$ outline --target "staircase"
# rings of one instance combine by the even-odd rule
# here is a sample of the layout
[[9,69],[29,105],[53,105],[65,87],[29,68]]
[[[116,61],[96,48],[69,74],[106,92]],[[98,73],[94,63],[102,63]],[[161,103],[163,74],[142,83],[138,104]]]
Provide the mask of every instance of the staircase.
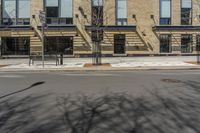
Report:
[[91,37],[87,31],[85,29],[85,25],[82,24],[84,23],[81,23],[79,18],[77,18],[77,24],[76,22],[77,29],[82,38],[84,39],[86,43],[90,48],[91,49],[92,49],[92,45],[93,45],[91,38]]
[[34,29],[34,33],[35,35],[30,37],[30,49],[31,53],[36,54],[42,54],[42,44],[43,46],[42,41],[43,38],[42,33],[37,27],[38,25],[36,21],[34,19],[32,22],[32,28]]
[[153,45],[151,45],[149,40],[148,39],[141,30],[139,26],[137,24],[136,28],[136,32],[141,39],[148,49],[149,51],[153,51]]

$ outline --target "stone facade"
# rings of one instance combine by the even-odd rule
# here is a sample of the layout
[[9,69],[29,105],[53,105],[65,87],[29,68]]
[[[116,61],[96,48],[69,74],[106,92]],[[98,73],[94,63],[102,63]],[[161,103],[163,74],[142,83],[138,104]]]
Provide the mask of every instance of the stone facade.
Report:
[[[174,55],[196,54],[196,37],[200,32],[200,0],[192,0],[192,25],[185,26],[181,25],[181,0],[171,0],[171,25],[163,26],[160,25],[160,0],[127,0],[127,25],[120,26],[116,25],[116,0],[104,0],[103,15],[104,20],[103,33],[103,39],[101,43],[102,54],[106,56],[121,56],[144,55],[159,55],[163,54],[166,55]],[[91,19],[92,13],[91,5],[92,5],[90,0],[73,0],[73,25],[65,25],[49,26],[45,29],[44,34],[47,37],[51,37],[60,36],[69,37],[73,38],[73,54],[69,56],[77,57],[82,56],[87,56],[92,54],[92,47],[94,44],[91,38],[91,26],[92,28]],[[4,38],[9,37],[9,38],[16,37],[30,37],[30,53],[32,54],[36,53],[41,55],[42,49],[42,37],[41,24],[39,20],[39,11],[44,9],[44,4],[43,0],[31,0],[31,9],[30,26],[26,27],[20,26],[4,26],[1,21],[0,37]],[[188,53],[181,53],[181,34],[192,34],[192,39],[193,51]],[[159,36],[162,34],[171,34],[171,43],[172,51],[168,53],[161,53],[160,48],[160,40]],[[115,43],[114,36],[117,34],[125,35],[124,54],[123,52],[119,54],[114,52],[115,50]]]

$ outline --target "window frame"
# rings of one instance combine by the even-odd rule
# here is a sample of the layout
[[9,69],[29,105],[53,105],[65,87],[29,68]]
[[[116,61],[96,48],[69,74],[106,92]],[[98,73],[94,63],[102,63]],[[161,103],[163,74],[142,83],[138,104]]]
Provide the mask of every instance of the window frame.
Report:
[[193,23],[193,0],[191,0],[191,8],[183,8],[183,0],[180,0],[180,16],[181,20],[180,18],[180,24],[184,26],[185,24],[182,24],[182,9],[191,9],[191,17],[188,19],[192,22],[191,23],[185,25],[188,26],[186,25],[192,25]]
[[[160,34],[159,37],[160,49],[160,53],[172,53],[172,35],[170,34]],[[168,43],[169,47],[168,52],[161,51],[161,36],[168,36],[168,40],[169,44]]]
[[[120,54],[118,55],[122,55],[126,54],[126,49],[127,51],[126,44],[126,38],[127,40],[126,34],[114,34],[113,39],[114,46],[113,49],[113,53],[116,55]],[[124,47],[123,51],[117,51],[116,46],[117,44],[119,46],[120,45]],[[118,39],[121,37],[120,36],[124,38],[122,39]],[[123,44],[121,43],[122,41],[123,40]]]
[[[180,47],[181,47],[181,53],[183,53],[183,54],[187,54],[187,53],[193,53],[193,48],[195,47],[193,46],[193,34],[181,34],[181,46]],[[188,51],[183,51],[184,49],[182,49],[185,45],[183,45],[183,42],[182,42],[183,36],[190,36],[191,38],[190,39],[192,40],[189,42],[190,43],[190,49],[189,49],[190,51],[189,52]],[[188,45],[186,44],[186,45]]]
[[[15,18],[4,18],[4,12],[5,8],[4,5],[4,1],[7,1],[5,0],[1,0],[1,11],[2,9],[1,16],[1,24],[4,25],[10,26],[12,25],[16,25],[14,26],[20,25],[24,26],[26,25],[30,25],[31,13],[31,11],[28,18],[20,18],[19,15],[19,5],[20,7],[19,2],[20,4],[19,0],[14,0],[15,2],[15,10],[14,8],[15,12]],[[30,5],[29,10],[31,10],[31,0],[28,1],[30,1]],[[6,22],[7,20],[7,24]]]
[[[48,20],[51,20],[52,22],[52,19],[57,19],[58,24],[57,22],[56,25],[72,25],[74,24],[74,0],[72,0],[72,17],[61,17],[61,0],[58,0],[58,17],[47,17],[47,12],[46,15],[46,23],[49,25],[54,25],[56,24],[54,24]],[[43,8],[46,13],[46,8],[49,6],[46,6],[46,0],[43,0]],[[65,18],[66,22],[65,20],[66,23],[62,23],[65,21],[63,21]],[[48,23],[49,22],[51,23]]]
[[[123,0],[126,1],[126,18],[118,18],[118,1],[120,0],[115,0],[115,4],[116,2],[115,6],[115,10],[116,22],[115,21],[116,25],[120,26],[124,26],[128,25],[128,0]],[[122,24],[117,24],[120,22]]]
[[[164,18],[161,17],[162,11],[162,6],[161,5],[163,0],[159,0],[159,24],[162,25],[171,25],[172,23],[172,0],[168,0],[170,1],[170,18],[162,17]],[[161,23],[161,19],[169,19],[169,24],[163,24]]]

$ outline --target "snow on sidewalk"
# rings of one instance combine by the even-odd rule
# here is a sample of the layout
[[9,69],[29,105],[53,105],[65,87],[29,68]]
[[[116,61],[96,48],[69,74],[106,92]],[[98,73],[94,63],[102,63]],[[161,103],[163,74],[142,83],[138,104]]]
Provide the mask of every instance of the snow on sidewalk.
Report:
[[[109,63],[111,64],[111,68],[137,68],[160,67],[198,67],[198,65],[187,63],[183,61],[149,61],[141,62],[133,61],[131,62],[115,62]],[[3,67],[2,69],[11,69],[28,70],[33,70],[50,69],[66,69],[70,68],[68,69],[78,68],[76,69],[84,68],[85,63],[81,62],[83,63],[67,63],[63,65],[60,65],[56,66],[55,64],[51,63],[46,63],[44,69],[41,63],[32,65],[30,67],[29,65],[24,63],[20,64],[11,65]]]
[[118,68],[121,67],[156,67],[163,66],[167,67],[170,66],[168,67],[172,66],[171,67],[175,66],[173,67],[182,66],[186,66],[184,67],[191,66],[196,66],[198,65],[186,63],[181,61],[175,61],[171,62],[167,61],[160,61],[158,62],[127,62],[121,63],[111,64],[113,68],[114,67]]
[[[44,68],[47,69],[56,69],[71,68],[80,68],[84,66],[84,63],[70,63],[62,65],[57,65],[57,66],[54,64],[45,64],[45,67]],[[43,65],[42,67],[42,64],[37,64],[28,66],[30,65],[27,64],[19,64],[15,65],[11,65],[3,68],[10,69],[31,69],[29,70],[34,69],[43,69]]]

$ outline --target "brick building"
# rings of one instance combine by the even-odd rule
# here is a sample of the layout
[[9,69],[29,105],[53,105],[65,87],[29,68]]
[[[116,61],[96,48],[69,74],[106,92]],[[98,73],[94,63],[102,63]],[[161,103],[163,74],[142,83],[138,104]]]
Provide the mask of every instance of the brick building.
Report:
[[145,55],[186,55],[197,54],[196,50],[200,42],[200,0],[103,0],[33,0],[1,0],[1,20],[0,27],[1,49],[1,56],[27,56],[30,54],[42,54],[42,25],[39,19],[39,11],[45,11],[46,15],[46,23],[44,33],[44,50],[46,54],[62,53],[66,56],[76,57],[83,56],[87,56],[92,54],[92,50],[94,43],[92,38],[94,29],[95,13],[100,12],[102,23],[99,28],[102,32],[101,51],[104,56],[122,56]]

